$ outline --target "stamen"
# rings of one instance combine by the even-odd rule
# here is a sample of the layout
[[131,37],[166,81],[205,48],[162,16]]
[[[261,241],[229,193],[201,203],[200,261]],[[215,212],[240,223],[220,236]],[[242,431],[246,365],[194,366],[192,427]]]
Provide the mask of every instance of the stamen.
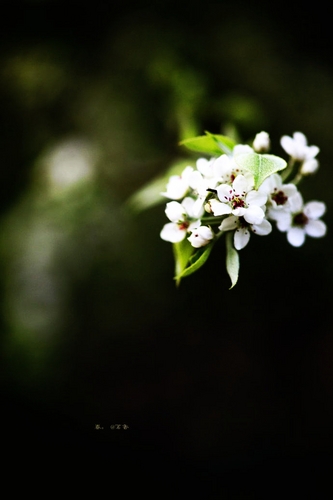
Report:
[[183,222],[178,223],[179,228],[182,230],[184,230],[188,228],[190,224],[188,223],[190,222],[185,221],[181,221]]
[[307,224],[309,219],[308,218],[303,212],[302,212],[295,215],[294,214],[293,221],[293,225],[303,227]]
[[282,190],[279,190],[281,191],[275,193],[272,195],[272,199],[276,202],[277,205],[283,205],[287,202],[288,198]]

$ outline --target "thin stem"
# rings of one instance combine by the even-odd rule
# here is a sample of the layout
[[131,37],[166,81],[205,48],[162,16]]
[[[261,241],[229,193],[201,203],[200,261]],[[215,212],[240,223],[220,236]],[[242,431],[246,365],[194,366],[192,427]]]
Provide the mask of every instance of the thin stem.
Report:
[[297,168],[298,166],[298,170],[293,179],[289,179],[288,182],[293,184],[296,185],[302,180],[303,176],[301,173],[301,169],[303,162],[292,158],[291,157],[289,163],[287,167],[283,172],[281,176],[283,182],[287,182],[286,181],[291,175],[296,166]]
[[212,217],[204,217],[200,220],[202,220],[202,223],[211,225],[220,224],[222,222],[223,218],[224,217],[220,217],[214,216]]
[[215,239],[219,239],[222,235],[222,233],[223,235],[225,231],[221,230],[219,232],[215,234]]
[[291,182],[295,185],[296,185],[302,180],[303,176],[300,172],[298,172],[294,179]]
[[292,158],[291,157],[287,165],[287,166],[281,173],[281,177],[283,181],[287,181],[286,180],[290,175],[295,165],[295,160]]

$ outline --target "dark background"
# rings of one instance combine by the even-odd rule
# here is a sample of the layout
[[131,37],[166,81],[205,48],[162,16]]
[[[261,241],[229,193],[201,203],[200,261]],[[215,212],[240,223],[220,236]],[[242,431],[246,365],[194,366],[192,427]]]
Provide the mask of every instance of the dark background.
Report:
[[[202,5],[168,1],[155,3],[61,2],[45,1],[10,2],[1,22],[0,130],[1,172],[1,361],[3,433],[21,456],[34,450],[43,458],[58,453],[72,457],[77,455],[134,470],[144,481],[153,476],[167,494],[175,496],[173,484],[180,480],[186,494],[193,490],[204,498],[255,498],[263,476],[274,486],[300,470],[302,479],[328,475],[332,456],[333,336],[331,324],[331,194],[333,150],[333,71],[328,13],[320,1],[300,6],[294,3],[209,2]],[[128,198],[182,155],[177,141],[191,134],[222,133],[235,128],[244,142],[263,129],[270,133],[275,154],[283,154],[279,144],[280,137],[300,129],[319,150],[320,171],[300,188],[305,198],[325,201],[328,235],[320,241],[308,238],[303,248],[290,248],[283,234],[275,232],[265,239],[253,237],[241,254],[240,281],[231,292],[224,264],[224,247],[216,248],[204,268],[174,287],[172,247],[158,238],[165,219],[163,203],[137,214],[128,209]],[[97,150],[93,180],[83,187],[54,194],[45,174],[48,154],[69,141]],[[110,428],[118,423],[129,428]]]

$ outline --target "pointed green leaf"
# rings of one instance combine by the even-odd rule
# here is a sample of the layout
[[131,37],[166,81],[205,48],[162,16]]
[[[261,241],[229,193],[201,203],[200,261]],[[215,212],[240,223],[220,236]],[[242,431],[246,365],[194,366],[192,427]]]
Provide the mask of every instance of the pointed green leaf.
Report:
[[182,273],[186,267],[188,263],[190,258],[194,251],[194,247],[190,243],[186,238],[178,243],[173,244],[174,257],[175,261],[175,274],[176,284],[179,285],[180,281],[179,277]]
[[205,136],[200,136],[183,140],[179,143],[192,151],[208,154],[212,156],[219,156],[224,153],[231,153],[235,144],[233,140],[225,136],[221,135],[214,135],[207,132]]
[[209,256],[214,245],[214,242],[212,242],[207,245],[197,250],[194,254],[189,260],[189,266],[184,269],[181,273],[175,276],[176,281],[177,279],[177,284],[179,284],[181,279],[190,275],[202,267],[207,260]]
[[231,138],[223,135],[217,134],[211,134],[210,132],[206,131],[205,130],[206,135],[212,139],[223,153],[229,155],[232,153],[233,149],[236,144]]
[[259,189],[258,188],[266,178],[270,176],[270,175],[286,168],[287,164],[285,160],[279,157],[273,155],[252,153],[245,153],[234,156],[234,160],[240,168],[250,171],[253,174],[255,183],[255,189]]
[[238,280],[239,272],[239,256],[237,251],[233,245],[233,240],[234,232],[230,230],[226,235],[226,268],[228,273],[231,280],[231,287],[228,289],[232,289],[236,284]]

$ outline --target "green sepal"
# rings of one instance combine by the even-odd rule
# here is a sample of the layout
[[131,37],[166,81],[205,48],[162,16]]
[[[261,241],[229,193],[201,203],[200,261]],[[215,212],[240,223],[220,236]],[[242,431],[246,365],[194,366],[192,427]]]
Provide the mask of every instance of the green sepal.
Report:
[[236,284],[238,280],[239,272],[239,255],[233,244],[233,240],[234,232],[230,230],[226,235],[226,268],[229,276],[231,280],[231,286],[229,290],[233,288]]
[[286,161],[283,159],[274,155],[264,154],[259,154],[254,152],[252,153],[244,153],[234,156],[234,160],[239,167],[248,171],[252,173],[254,177],[255,189],[258,189],[264,180],[272,174],[284,169],[287,165]]
[[221,135],[217,135],[206,132],[206,136],[198,136],[193,138],[189,138],[182,141],[179,144],[188,148],[189,150],[214,156],[221,156],[221,154],[231,154],[233,149],[235,145],[234,141],[228,137]]
[[202,267],[207,260],[209,256],[214,245],[215,240],[207,245],[196,250],[194,254],[189,258],[188,263],[189,265],[183,269],[180,273],[176,274],[175,279],[178,286],[181,280],[181,279],[188,276],[192,274]]

